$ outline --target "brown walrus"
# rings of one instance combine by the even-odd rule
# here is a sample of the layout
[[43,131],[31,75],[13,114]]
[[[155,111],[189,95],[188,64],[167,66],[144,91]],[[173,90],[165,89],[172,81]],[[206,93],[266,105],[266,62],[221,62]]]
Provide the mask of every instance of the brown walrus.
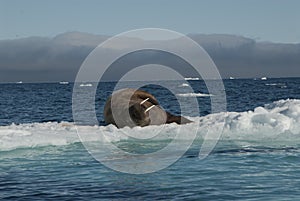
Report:
[[107,124],[113,124],[120,128],[127,126],[132,127],[136,126],[161,125],[167,123],[171,123],[184,124],[193,122],[181,116],[177,116],[173,115],[166,111],[161,108],[156,98],[151,94],[145,91],[126,88],[115,92],[109,97],[105,105],[104,110],[104,119]]

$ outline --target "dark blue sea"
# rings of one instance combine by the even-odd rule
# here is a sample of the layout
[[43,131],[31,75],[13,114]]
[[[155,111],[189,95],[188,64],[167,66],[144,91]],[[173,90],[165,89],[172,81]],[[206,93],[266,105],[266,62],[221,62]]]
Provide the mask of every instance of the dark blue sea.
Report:
[[[224,80],[227,104],[227,112],[211,113],[211,99],[214,94],[210,94],[203,81],[198,80],[188,81],[195,93],[188,93],[181,81],[167,81],[173,86],[178,87],[180,94],[173,94],[165,88],[159,87],[160,83],[144,86],[143,89],[155,95],[164,109],[175,114],[181,114],[179,99],[188,102],[193,98],[197,98],[200,113],[196,116],[192,115],[195,108],[186,108],[185,116],[195,123],[184,125],[170,124],[166,126],[155,126],[118,129],[111,125],[105,125],[102,112],[106,100],[111,94],[116,83],[110,82],[81,84],[82,89],[97,86],[97,92],[95,98],[95,107],[98,123],[78,125],[74,122],[72,111],[72,101],[73,83],[18,83],[0,84],[0,199],[5,200],[287,200],[300,200],[300,78],[276,78],[264,80],[244,79]],[[188,139],[196,126],[200,127],[192,144],[175,163],[159,171],[145,174],[129,174],[112,170],[94,158],[85,147],[78,133],[77,126],[87,135],[95,130],[100,134],[105,133],[113,144],[128,152],[139,153],[149,153],[166,147],[172,140],[172,132],[179,129],[183,137],[182,142]],[[199,158],[199,152],[205,136],[203,130],[217,128],[224,121],[224,128],[217,144],[209,155],[203,159]],[[137,141],[119,136],[123,132],[142,134],[150,134],[158,129],[163,131],[162,136],[149,141]],[[107,161],[117,164],[125,159],[117,153],[110,153],[112,157],[106,158]],[[173,149],[161,158],[171,157],[176,154],[177,148]],[[162,163],[158,158],[152,165]],[[91,143],[97,139],[90,139]]]

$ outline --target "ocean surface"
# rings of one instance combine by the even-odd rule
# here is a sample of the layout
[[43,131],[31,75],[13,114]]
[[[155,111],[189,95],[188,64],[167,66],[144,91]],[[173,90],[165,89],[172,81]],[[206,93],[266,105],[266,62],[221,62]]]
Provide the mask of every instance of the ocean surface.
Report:
[[[262,80],[244,79],[224,80],[227,104],[227,112],[211,113],[211,98],[215,94],[209,94],[203,81],[193,80],[188,81],[194,92],[186,91],[187,84],[180,81],[169,81],[168,84],[178,88],[178,94],[173,94],[165,88],[159,87],[159,82],[142,88],[154,94],[165,109],[175,114],[180,114],[179,99],[188,103],[193,97],[198,100],[200,113],[196,116],[192,115],[195,108],[185,108],[185,117],[192,119],[194,123],[183,125],[170,124],[165,126],[155,126],[118,129],[111,125],[104,125],[102,111],[106,100],[113,90],[116,83],[112,82],[99,83],[97,89],[95,104],[98,125],[87,124],[74,126],[72,112],[72,97],[73,83],[0,84],[0,199],[9,200],[149,200],[300,200],[300,77]],[[87,134],[96,130],[110,137],[110,142],[126,151],[134,153],[149,153],[167,146],[172,140],[172,132],[180,127],[183,142],[190,137],[191,130],[199,126],[197,135],[192,145],[177,162],[162,170],[147,174],[128,174],[115,171],[105,166],[90,155],[77,135],[77,127],[82,127]],[[216,146],[208,157],[202,160],[199,157],[199,151],[203,142],[205,129],[218,127],[221,121],[225,123],[223,132]],[[120,137],[122,132],[141,134],[151,134],[157,130],[164,130],[160,137],[144,141],[136,141],[130,138]],[[94,87],[95,83],[86,83],[79,85],[83,88]],[[176,154],[176,150],[170,150],[169,155]],[[108,158],[113,162],[120,158]]]

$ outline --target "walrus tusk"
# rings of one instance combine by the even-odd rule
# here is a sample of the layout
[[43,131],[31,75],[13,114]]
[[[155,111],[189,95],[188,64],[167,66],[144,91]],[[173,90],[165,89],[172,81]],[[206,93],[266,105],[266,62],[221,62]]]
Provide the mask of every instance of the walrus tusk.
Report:
[[149,98],[147,98],[141,102],[140,105],[144,104],[145,102],[149,100]]
[[151,106],[145,110],[145,113],[152,109],[152,108],[156,106],[154,105]]

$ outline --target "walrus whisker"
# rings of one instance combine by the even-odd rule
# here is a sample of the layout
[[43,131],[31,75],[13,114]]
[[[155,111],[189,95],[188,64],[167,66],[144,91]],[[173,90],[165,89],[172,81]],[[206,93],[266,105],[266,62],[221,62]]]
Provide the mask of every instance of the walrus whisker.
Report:
[[148,112],[150,110],[154,107],[156,106],[154,105],[150,106],[150,107],[146,109],[144,113]]
[[145,102],[149,100],[149,98],[147,98],[141,102],[140,105],[144,104]]

